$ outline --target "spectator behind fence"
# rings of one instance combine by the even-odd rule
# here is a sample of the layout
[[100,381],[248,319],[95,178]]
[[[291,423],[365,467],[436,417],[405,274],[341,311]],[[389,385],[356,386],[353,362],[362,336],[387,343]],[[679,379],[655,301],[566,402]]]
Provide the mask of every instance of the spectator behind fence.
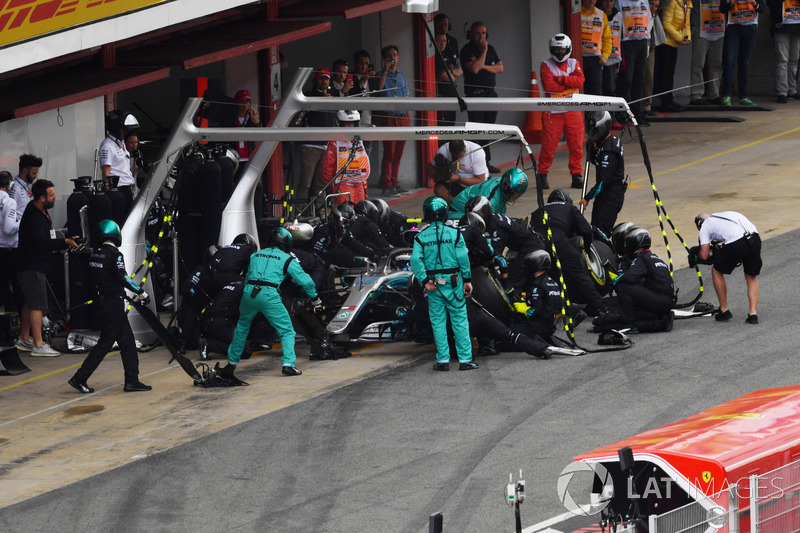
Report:
[[612,37],[608,19],[604,11],[595,6],[595,0],[582,0],[581,20],[582,34],[582,49],[583,69],[585,78],[584,89],[584,94],[602,95],[603,69],[611,54],[612,48]]
[[748,0],[744,1],[728,0],[721,0],[720,7],[720,12],[727,15],[727,25],[724,39],[723,52],[722,106],[731,107],[731,98],[733,90],[733,74],[736,69],[738,82],[739,104],[745,106],[756,106],[755,102],[750,99],[748,94],[749,74],[749,59],[756,45],[758,29],[758,14],[764,11],[764,0]]
[[[406,77],[397,67],[400,58],[397,46],[393,45],[387,45],[381,51],[383,62],[383,68],[375,80],[378,90],[382,91],[381,96],[403,98],[409,96],[409,89]],[[383,154],[380,178],[384,197],[399,197],[409,192],[399,186],[398,175],[400,162],[402,158],[406,142],[402,140],[383,141]],[[383,110],[378,121],[378,126],[389,127],[410,127],[410,114],[407,110]]]
[[667,112],[678,112],[683,111],[684,107],[675,101],[673,93],[675,69],[679,47],[690,45],[692,37],[690,23],[690,12],[693,3],[689,0],[672,0],[666,8],[661,13],[662,24],[666,35],[666,42],[656,48],[656,60],[658,68],[657,84],[655,88],[655,94],[663,93],[660,97],[660,111]]
[[349,73],[349,66],[346,59],[336,59],[332,66],[330,91],[333,96],[347,96],[352,90],[354,86],[354,76]]
[[[498,97],[495,90],[497,74],[503,73],[504,66],[493,46],[488,43],[489,36],[486,25],[476,20],[472,25],[469,35],[470,40],[460,51],[461,64],[464,71],[464,96],[469,97]],[[497,117],[497,111],[468,111],[468,121],[492,124],[496,123]],[[478,142],[484,147],[489,172],[495,174],[500,173],[500,169],[491,164],[491,152],[488,141]]]
[[775,84],[778,103],[787,103],[787,98],[800,99],[797,89],[798,56],[800,56],[800,12],[796,2],[786,2],[779,0],[766,0],[770,10],[771,21],[770,32],[774,41],[774,49],[776,58],[775,75]]
[[623,25],[623,20],[622,13],[616,8],[613,0],[598,0],[597,5],[606,14],[611,33],[612,44],[611,53],[603,68],[603,96],[614,96],[616,88],[616,80],[622,60],[620,45],[621,36]]
[[[260,116],[257,106],[253,106],[250,92],[244,89],[237,91],[234,97],[237,102],[237,115],[235,125],[237,127],[260,127]],[[239,141],[235,144],[240,163],[237,172],[241,173],[255,150],[256,143],[248,141]]]
[[[649,116],[655,115],[652,111],[652,100],[650,97],[653,93],[654,80],[656,67],[656,58],[655,49],[666,41],[666,36],[660,18],[657,14],[660,7],[660,0],[649,0],[649,4],[651,12],[650,23],[650,38],[648,42],[648,53],[644,75],[643,96],[647,98],[642,101],[641,105],[644,115]],[[644,122],[640,121],[640,125],[650,125],[646,120]]]
[[[463,75],[463,71],[458,62],[458,54],[451,54],[447,46],[447,35],[443,33],[437,33],[435,37],[437,47],[441,53],[441,57],[437,54],[435,58],[436,84],[436,95],[440,97],[457,97],[458,94],[454,86],[456,79]],[[451,126],[455,125],[456,111],[437,111],[437,122],[439,126]]]
[[[725,30],[725,18],[719,9],[720,0],[694,0],[691,16],[692,39],[691,86],[690,105],[720,104],[719,92],[722,69],[723,46]],[[704,78],[704,66],[708,66],[708,77]]]
[[[650,17],[650,8],[646,0],[618,0],[618,6],[623,14],[623,22],[622,49],[624,60],[624,68],[620,71],[617,83],[617,96],[624,98],[631,104],[631,109],[638,122],[643,125],[650,124],[644,119],[641,101],[644,90],[644,80],[651,26]],[[625,114],[618,114],[619,122],[627,121]]]
[[[322,161],[328,141],[321,140],[319,141],[304,141],[301,146],[301,170],[297,192],[297,198],[304,201],[308,201],[320,191],[324,185],[321,175]],[[310,111],[305,114],[303,121],[303,127],[338,127],[335,112],[325,111]],[[330,74],[327,68],[322,68],[315,71],[312,87],[305,95],[315,97],[332,97],[329,87],[330,79]],[[302,209],[302,204],[297,209]]]

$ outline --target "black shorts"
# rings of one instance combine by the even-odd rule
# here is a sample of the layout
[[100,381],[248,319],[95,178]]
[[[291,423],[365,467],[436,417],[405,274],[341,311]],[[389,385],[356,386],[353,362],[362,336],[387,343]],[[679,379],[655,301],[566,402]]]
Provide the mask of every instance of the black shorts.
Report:
[[45,275],[39,271],[31,270],[18,272],[17,277],[25,302],[30,310],[48,310],[48,302],[47,281]]
[[749,243],[747,238],[742,238],[724,246],[720,249],[714,251],[713,258],[713,267],[719,272],[723,274],[731,274],[736,267],[741,264],[746,275],[755,277],[759,275],[762,267],[761,250],[761,240],[759,234],[753,234]]

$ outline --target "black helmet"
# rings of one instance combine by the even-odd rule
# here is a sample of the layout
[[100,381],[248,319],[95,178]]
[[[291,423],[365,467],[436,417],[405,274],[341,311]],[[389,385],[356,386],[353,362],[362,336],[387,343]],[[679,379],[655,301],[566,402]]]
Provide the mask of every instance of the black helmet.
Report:
[[568,191],[561,189],[557,189],[552,191],[548,197],[547,203],[561,202],[572,205],[573,201]]
[[105,124],[108,131],[116,135],[120,134],[120,129],[124,133],[139,128],[139,123],[135,116],[123,110],[117,109],[111,111],[106,115]]
[[109,240],[113,241],[116,246],[121,246],[121,232],[119,226],[115,221],[108,219],[103,219],[98,224],[98,235],[101,243]]
[[251,234],[247,233],[242,233],[237,235],[232,242],[232,244],[237,245],[244,245],[250,248],[252,250],[251,254],[258,250],[258,245],[255,239]]
[[651,245],[651,240],[649,232],[646,229],[638,228],[629,232],[624,239],[626,256],[630,259],[635,258],[638,252],[643,249],[649,249]]
[[517,199],[523,195],[527,189],[528,185],[528,179],[526,175],[521,169],[515,168],[511,168],[504,173],[501,181],[500,190],[506,203],[510,205],[514,203]]
[[465,205],[465,212],[468,213],[470,212],[477,213],[487,225],[493,212],[490,201],[484,196],[475,196],[468,200]]
[[266,247],[275,247],[287,253],[291,252],[293,240],[290,231],[283,227],[276,227],[271,230]]
[[587,133],[589,138],[592,142],[597,143],[605,139],[608,135],[610,133],[613,121],[609,112],[607,111],[595,111],[587,114]]
[[696,227],[699,231],[704,222],[711,216],[706,213],[701,213],[696,216],[694,220]]
[[356,213],[365,216],[377,224],[379,221],[379,212],[377,207],[372,201],[364,199],[358,202],[354,209]]
[[524,259],[524,272],[527,277],[532,278],[537,272],[550,269],[552,264],[550,254],[544,250],[536,250],[527,254]]
[[614,251],[619,257],[625,255],[625,236],[636,227],[632,222],[623,222],[614,227],[611,234],[611,240]]
[[378,223],[383,224],[387,222],[391,210],[388,204],[385,200],[379,198],[373,201],[373,203],[377,209],[378,213]]
[[351,225],[355,217],[355,212],[352,206],[346,203],[340,203],[333,207],[330,212],[328,222],[338,234]]
[[426,222],[445,221],[448,219],[448,204],[442,197],[433,196],[426,199],[423,205],[423,217]]
[[474,226],[478,227],[479,231],[482,233],[486,230],[486,225],[482,217],[478,213],[474,212],[468,212],[463,215],[459,221],[459,225],[463,227],[466,226]]

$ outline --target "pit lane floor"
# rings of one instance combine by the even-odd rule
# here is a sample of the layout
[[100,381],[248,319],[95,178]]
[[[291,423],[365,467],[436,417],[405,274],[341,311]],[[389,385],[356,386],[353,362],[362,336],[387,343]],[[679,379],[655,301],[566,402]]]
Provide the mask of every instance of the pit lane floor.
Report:
[[[744,113],[744,123],[664,123],[645,129],[659,193],[671,217],[689,242],[697,239],[691,222],[696,212],[735,209],[748,215],[765,239],[759,326],[745,325],[746,305],[744,282],[738,270],[728,281],[733,321],[721,325],[708,318],[677,321],[673,333],[635,336],[636,346],[624,352],[540,361],[521,353],[481,359],[478,372],[432,373],[432,354],[429,346],[401,344],[366,347],[348,360],[309,362],[300,355],[301,378],[280,377],[278,354],[266,352],[244,362],[239,374],[252,384],[248,388],[199,390],[178,367],[166,367],[167,355],[162,349],[141,355],[142,379],[155,387],[151,393],[122,393],[119,360],[105,361],[92,379],[96,394],[80,396],[65,383],[84,356],[24,360],[34,372],[0,380],[0,530],[17,532],[80,529],[87,531],[299,531],[425,531],[429,513],[444,511],[446,531],[513,530],[513,511],[503,504],[501,490],[510,473],[523,469],[529,496],[522,509],[524,525],[539,522],[565,512],[555,494],[556,479],[573,455],[671,421],[757,389],[797,383],[796,362],[798,272],[795,249],[800,218],[796,213],[800,104],[791,103],[772,112]],[[625,137],[626,164],[633,183],[618,221],[631,220],[653,231],[658,228],[651,194],[636,143]],[[553,187],[568,185],[565,152],[559,152],[550,175]],[[694,271],[675,272],[683,301],[698,289]],[[394,207],[411,216],[418,214],[424,195],[398,202]],[[516,216],[528,215],[536,203],[530,194],[509,211]],[[494,158],[511,162],[515,154],[510,147],[497,147]],[[708,301],[715,303],[708,267],[703,268]],[[592,348],[595,338],[579,327],[578,341]],[[677,266],[686,262],[672,240]]]

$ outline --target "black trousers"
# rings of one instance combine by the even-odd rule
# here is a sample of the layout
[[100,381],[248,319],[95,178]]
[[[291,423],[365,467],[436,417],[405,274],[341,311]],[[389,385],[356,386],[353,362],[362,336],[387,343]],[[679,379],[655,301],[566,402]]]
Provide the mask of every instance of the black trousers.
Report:
[[529,337],[536,338],[536,337],[549,340],[555,332],[556,328],[554,320],[549,320],[542,318],[529,318],[523,320],[512,327],[511,330],[514,334],[523,334]]
[[118,343],[124,371],[125,383],[137,382],[139,373],[138,366],[138,354],[135,343],[135,339],[125,311],[125,301],[120,297],[107,297],[99,299],[99,304],[101,313],[102,325],[99,339],[74,376],[77,381],[85,383],[93,373],[113,346],[114,342]]
[[[622,48],[624,56],[624,69],[620,71],[617,80],[617,96],[626,99],[628,102],[640,100],[642,98],[644,90],[644,80],[648,47],[648,41],[643,39],[641,40],[632,40],[624,41]],[[640,117],[642,113],[641,101],[631,104],[631,109],[636,117]]]
[[[562,268],[564,277],[567,287],[569,297],[572,303],[583,303],[595,308],[600,307],[603,298],[589,277],[586,263],[580,252],[565,238],[555,242],[556,249]],[[558,280],[558,275],[551,270],[551,277]]]
[[673,301],[672,295],[653,292],[642,285],[629,283],[618,283],[615,287],[615,291],[617,292],[620,314],[625,320],[633,320],[647,318],[655,318],[667,315],[672,307]]
[[16,248],[0,248],[0,305],[4,306],[6,312],[20,312],[24,302],[18,285],[15,267],[16,267]]
[[585,78],[584,87],[584,94],[593,95],[602,95],[603,87],[603,66],[600,62],[600,56],[583,56],[583,70]]
[[128,213],[130,213],[134,200],[133,186],[128,185],[126,186],[119,186],[118,189],[122,194],[124,198],[125,202],[124,207],[124,214],[127,216]]
[[480,339],[487,339],[511,344],[518,350],[523,351],[529,354],[540,356],[549,345],[537,337],[531,337],[537,333],[530,334],[526,331],[513,329],[499,320],[491,316],[485,311],[470,303],[467,307],[471,335]]
[[610,236],[616,222],[617,217],[623,206],[624,200],[625,188],[621,182],[616,182],[609,189],[602,192],[593,200],[591,223],[594,227],[599,228],[605,235]]
[[[674,77],[678,51],[677,47],[673,47],[663,43],[655,48],[655,56],[656,68],[654,80],[654,94],[671,91],[674,85]],[[669,92],[660,96],[661,108],[668,108],[674,101],[674,94]]]

